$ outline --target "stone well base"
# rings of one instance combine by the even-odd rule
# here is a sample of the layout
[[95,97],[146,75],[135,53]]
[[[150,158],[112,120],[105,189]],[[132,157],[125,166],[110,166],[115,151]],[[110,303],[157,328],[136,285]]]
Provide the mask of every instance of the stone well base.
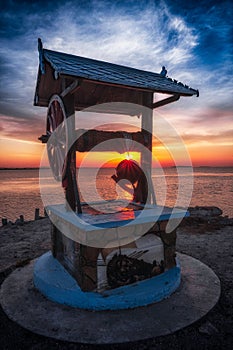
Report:
[[36,288],[45,296],[49,299],[58,303],[89,310],[116,310],[132,308],[149,305],[149,304],[160,301],[169,296],[179,287],[181,276],[179,262],[176,266],[161,274],[152,278],[114,289],[104,291],[100,293],[94,292],[83,292],[75,280],[57,260],[53,258],[52,254],[49,252],[40,257],[35,263],[34,268],[33,280]]
[[179,287],[169,298],[162,301],[148,306],[122,310],[104,311],[91,311],[59,304],[47,299],[33,286],[33,273],[35,261],[24,267],[16,270],[3,282],[0,294],[0,301],[3,309],[10,319],[16,322],[25,328],[33,332],[49,337],[72,342],[95,344],[103,344],[120,343],[151,338],[172,333],[196,321],[205,315],[218,301],[220,294],[220,283],[218,278],[211,269],[199,261],[187,255],[178,254],[181,267],[181,283]]

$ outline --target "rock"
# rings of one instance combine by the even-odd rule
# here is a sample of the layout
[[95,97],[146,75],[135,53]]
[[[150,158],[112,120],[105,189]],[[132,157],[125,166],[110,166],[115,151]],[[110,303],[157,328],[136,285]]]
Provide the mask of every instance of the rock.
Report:
[[198,328],[198,329],[200,333],[208,335],[212,335],[219,332],[218,331],[218,330],[211,322],[207,321],[202,325]]
[[23,226],[24,224],[24,222],[23,222],[19,219],[18,218],[15,222],[15,225]]
[[214,217],[221,216],[223,212],[222,211],[220,208],[212,206],[197,206],[195,207],[191,207],[188,209],[191,217]]

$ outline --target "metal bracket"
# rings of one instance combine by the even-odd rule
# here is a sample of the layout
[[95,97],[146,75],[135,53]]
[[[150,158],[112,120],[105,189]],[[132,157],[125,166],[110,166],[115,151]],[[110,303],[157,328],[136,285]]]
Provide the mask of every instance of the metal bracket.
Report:
[[174,94],[176,95],[172,95],[172,96],[157,102],[153,103],[152,107],[153,109],[156,108],[163,106],[176,101],[179,100],[180,96],[179,94]]
[[78,79],[75,80],[67,87],[61,92],[60,96],[63,98],[68,94],[70,94],[68,93],[72,94],[80,87],[80,83]]

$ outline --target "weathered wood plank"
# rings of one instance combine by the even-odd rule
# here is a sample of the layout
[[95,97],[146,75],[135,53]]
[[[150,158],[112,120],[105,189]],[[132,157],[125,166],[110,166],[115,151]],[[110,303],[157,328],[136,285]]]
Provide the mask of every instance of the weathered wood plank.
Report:
[[[133,132],[117,131],[116,132],[112,131],[106,131],[96,130],[76,130],[77,135],[77,139],[75,145],[75,149],[80,152],[87,152],[94,148],[95,146],[100,145],[98,148],[98,151],[116,151],[120,153],[123,153],[128,151],[125,146],[125,142],[120,143],[118,139],[129,139],[133,141],[132,146],[131,152],[140,150],[140,145],[144,145],[147,146],[147,142],[148,138],[144,131]],[[109,140],[113,141],[106,144],[104,142],[109,141]],[[103,143],[102,145],[99,144]]]
[[[121,150],[120,154],[127,151],[124,147],[123,142],[121,147],[116,147],[119,146],[119,138],[123,139],[127,138],[134,141],[132,151],[141,151],[140,145],[147,147],[150,138],[148,132],[144,130],[136,132],[116,131],[104,131],[92,129],[93,130],[77,129],[75,133],[74,139],[76,139],[74,147],[76,151],[81,152],[87,152],[89,151],[99,144],[106,141],[112,140],[111,144],[107,144],[108,148],[107,150],[105,145],[98,147],[98,151],[116,151]],[[47,143],[50,135],[41,135],[38,139],[43,143]]]

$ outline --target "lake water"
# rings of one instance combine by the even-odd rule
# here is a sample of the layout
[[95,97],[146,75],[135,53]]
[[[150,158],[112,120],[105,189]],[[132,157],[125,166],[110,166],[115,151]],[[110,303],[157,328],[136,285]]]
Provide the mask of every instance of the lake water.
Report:
[[[215,206],[219,207],[223,210],[223,214],[233,218],[233,168],[216,168],[202,167],[193,169],[193,175],[189,168],[179,168],[178,171],[174,168],[169,168],[161,170],[153,168],[152,179],[158,204],[186,206],[190,201],[190,206]],[[34,219],[35,208],[40,208],[41,215],[43,215],[43,204],[41,198],[39,186],[39,169],[29,170],[0,170],[0,190],[1,194],[0,213],[0,218],[4,217],[10,220],[14,220],[22,214],[26,220],[30,220]],[[111,177],[114,173],[114,169],[108,168],[104,168],[97,172],[97,179],[94,169],[86,169],[80,173],[78,182],[85,200],[106,199],[115,199],[125,195],[130,199],[129,195],[116,190],[115,184]],[[194,185],[192,190],[192,180]],[[177,204],[177,197],[179,199]]]

